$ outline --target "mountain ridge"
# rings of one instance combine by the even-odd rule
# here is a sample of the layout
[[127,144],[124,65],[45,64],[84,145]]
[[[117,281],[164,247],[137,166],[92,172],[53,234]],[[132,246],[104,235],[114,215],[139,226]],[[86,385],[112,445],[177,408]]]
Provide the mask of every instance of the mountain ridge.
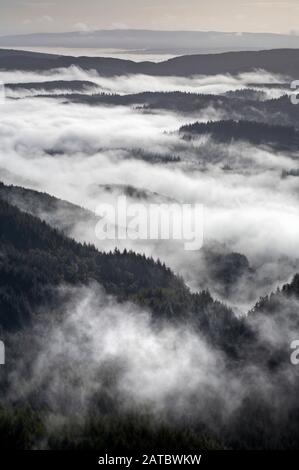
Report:
[[260,69],[272,74],[282,75],[295,79],[299,77],[299,49],[279,49],[239,52],[229,52],[214,54],[200,54],[179,56],[159,63],[149,62],[137,62],[114,58],[92,57],[81,56],[77,57],[21,51],[8,49],[0,49],[0,70],[41,71],[76,66],[85,70],[94,70],[103,76],[117,76],[129,74],[140,74],[158,76],[171,76],[215,75],[224,74],[237,75],[243,73],[253,72]]

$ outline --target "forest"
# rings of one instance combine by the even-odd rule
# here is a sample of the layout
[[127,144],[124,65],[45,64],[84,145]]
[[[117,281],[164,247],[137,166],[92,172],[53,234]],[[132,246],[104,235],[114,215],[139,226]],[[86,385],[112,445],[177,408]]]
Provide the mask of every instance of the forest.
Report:
[[[0,418],[1,448],[33,448],[40,442],[47,442],[46,448],[73,449],[108,449],[112,451],[135,452],[141,445],[145,450],[194,451],[198,446],[202,449],[233,448],[294,448],[299,431],[298,422],[294,417],[299,412],[296,400],[297,374],[290,364],[286,369],[286,344],[266,345],[260,338],[260,322],[271,321],[276,328],[298,329],[298,318],[295,310],[299,295],[299,274],[280,290],[260,300],[246,318],[237,318],[231,310],[211,297],[209,292],[191,293],[182,280],[174,275],[163,263],[129,252],[100,253],[94,246],[78,243],[31,215],[22,211],[2,200],[0,204],[1,236],[0,298],[1,320],[1,335],[5,340],[9,361],[6,369],[0,370],[3,390]],[[57,431],[47,428],[44,417],[51,413],[51,402],[36,400],[36,390],[29,401],[12,400],[10,394],[11,368],[20,354],[27,354],[20,347],[30,339],[32,323],[39,322],[44,310],[53,316],[53,320],[61,322],[56,286],[87,286],[93,282],[101,284],[109,295],[114,294],[120,303],[131,302],[150,311],[154,329],[165,323],[178,327],[188,324],[224,357],[228,374],[247,373],[243,380],[250,381],[251,368],[261,370],[269,376],[271,400],[264,390],[259,389],[245,396],[239,409],[232,413],[228,421],[223,422],[221,392],[211,396],[209,406],[214,406],[214,424],[193,418],[188,424],[179,416],[170,418],[166,414],[159,420],[146,408],[128,410],[123,413],[113,390],[113,365],[106,372],[108,381],[104,389],[95,393],[84,420],[74,417]],[[288,383],[280,384],[280,376],[289,374]],[[194,394],[194,415],[200,412]],[[71,292],[62,295],[65,303]],[[279,405],[279,417],[275,414]]]

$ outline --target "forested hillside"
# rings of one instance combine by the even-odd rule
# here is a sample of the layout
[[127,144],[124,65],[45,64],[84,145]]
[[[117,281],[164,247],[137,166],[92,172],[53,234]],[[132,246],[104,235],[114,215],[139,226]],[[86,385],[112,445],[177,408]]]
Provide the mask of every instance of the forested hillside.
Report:
[[180,133],[187,138],[197,137],[209,135],[217,142],[227,144],[233,141],[243,141],[255,145],[268,145],[278,150],[286,149],[291,150],[299,149],[299,132],[293,127],[287,127],[247,121],[235,121],[227,120],[225,121],[220,121],[204,123],[197,122],[193,124],[187,125],[180,128]]
[[1,200],[0,205],[0,213],[1,229],[0,233],[1,251],[1,326],[5,329],[14,329],[23,327],[31,319],[35,308],[53,300],[52,288],[61,284],[80,285],[95,281],[104,286],[107,292],[114,295],[121,300],[132,300],[150,309],[157,318],[175,321],[192,321],[219,344],[226,348],[232,349],[227,338],[233,330],[242,331],[243,325],[229,309],[212,299],[208,292],[192,295],[181,279],[177,277],[162,263],[131,252],[101,253],[93,246],[78,243],[66,237],[31,215],[23,213],[16,208]]
[[[59,298],[55,289],[61,286],[88,286],[93,281],[103,286],[108,294],[112,294],[121,302],[129,300],[153,313],[153,324],[188,325],[215,349],[222,352],[227,368],[225,374],[242,374],[244,383],[251,380],[251,368],[261,371],[269,377],[271,393],[276,393],[280,408],[280,417],[273,414],[273,405],[263,397],[264,389],[251,390],[242,405],[225,422],[221,421],[219,404],[214,404],[216,416],[214,424],[201,420],[196,411],[192,425],[175,424],[175,430],[169,420],[160,422],[141,411],[135,415],[118,413],[114,396],[108,411],[109,396],[103,390],[91,408],[83,428],[75,417],[57,433],[47,430],[44,423],[45,408],[38,410],[36,398],[34,399],[35,409],[31,409],[29,404],[7,405],[0,411],[0,433],[2,437],[2,448],[30,448],[46,438],[49,448],[108,448],[135,451],[140,444],[140,436],[146,434],[146,449],[193,449],[197,446],[203,448],[245,448],[275,447],[278,442],[285,447],[292,447],[299,431],[295,424],[290,428],[289,412],[297,413],[291,385],[296,380],[293,375],[282,387],[289,396],[288,407],[283,401],[283,392],[280,382],[281,374],[285,374],[288,357],[287,342],[270,347],[261,337],[262,325],[268,315],[275,328],[287,324],[289,328],[291,319],[297,322],[297,310],[284,310],[284,314],[279,309],[280,304],[287,301],[294,307],[298,301],[298,276],[278,293],[260,301],[247,318],[237,318],[233,312],[220,303],[213,300],[208,292],[193,294],[185,287],[184,282],[158,261],[128,252],[101,253],[93,247],[75,242],[32,215],[23,212],[1,199],[0,204],[0,235],[1,251],[0,274],[0,296],[1,328],[9,346],[9,352],[12,357],[20,353],[19,348],[23,341],[36,342],[34,326],[42,312],[60,311]],[[272,436],[273,426],[277,419],[279,423],[276,434]],[[4,376],[3,386],[8,389],[9,378]],[[136,438],[124,439],[128,432]]]

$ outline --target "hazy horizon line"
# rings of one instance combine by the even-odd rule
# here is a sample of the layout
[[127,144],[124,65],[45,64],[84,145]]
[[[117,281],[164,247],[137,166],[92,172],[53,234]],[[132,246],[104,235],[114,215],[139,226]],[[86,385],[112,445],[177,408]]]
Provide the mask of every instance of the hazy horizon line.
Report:
[[123,32],[127,31],[144,32],[176,33],[205,33],[235,35],[268,35],[294,37],[299,37],[299,32],[288,32],[283,33],[279,32],[270,32],[262,31],[258,32],[248,31],[232,31],[214,30],[208,29],[209,30],[200,29],[202,30],[173,29],[135,28],[105,28],[85,30],[76,30],[64,31],[56,32],[46,31],[27,33],[22,33],[0,34],[0,38],[6,37],[19,36],[44,35],[76,34],[86,35],[91,34],[97,32]]

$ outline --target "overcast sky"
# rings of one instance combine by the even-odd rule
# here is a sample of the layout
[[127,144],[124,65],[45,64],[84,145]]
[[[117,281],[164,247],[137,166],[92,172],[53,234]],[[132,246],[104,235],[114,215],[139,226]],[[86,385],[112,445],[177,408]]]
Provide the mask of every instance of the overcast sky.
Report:
[[141,28],[152,29],[242,31],[287,33],[299,31],[299,0],[152,0],[0,0],[0,34],[7,34],[41,32],[55,32],[79,30],[89,30],[107,28]]

